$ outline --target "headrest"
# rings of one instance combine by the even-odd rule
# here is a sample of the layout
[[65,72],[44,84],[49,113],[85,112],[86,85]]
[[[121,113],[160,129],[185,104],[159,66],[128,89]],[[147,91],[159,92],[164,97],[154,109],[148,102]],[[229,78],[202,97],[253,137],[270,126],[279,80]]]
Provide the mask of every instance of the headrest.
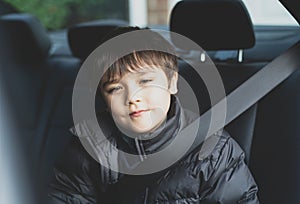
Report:
[[124,21],[120,20],[100,20],[96,21],[91,22],[78,24],[72,27],[68,30],[68,37],[69,45],[73,55],[83,60],[87,58],[92,51],[98,47],[101,43],[103,38],[110,32],[118,27],[124,26],[128,26],[128,23]]
[[29,14],[9,14],[0,17],[0,52],[1,56],[5,58],[5,60],[12,60],[21,63],[35,63],[45,58],[48,54],[51,44],[50,38],[49,38],[45,29],[38,20],[38,19],[33,16]]
[[[244,49],[253,47],[255,43],[255,39],[252,22],[246,9],[242,1],[238,0],[187,0],[185,1],[181,1],[176,4],[171,13],[170,26],[170,30],[187,37],[199,45],[205,50],[227,50]],[[171,38],[176,46],[181,49],[188,49],[185,45],[177,41],[173,38]]]

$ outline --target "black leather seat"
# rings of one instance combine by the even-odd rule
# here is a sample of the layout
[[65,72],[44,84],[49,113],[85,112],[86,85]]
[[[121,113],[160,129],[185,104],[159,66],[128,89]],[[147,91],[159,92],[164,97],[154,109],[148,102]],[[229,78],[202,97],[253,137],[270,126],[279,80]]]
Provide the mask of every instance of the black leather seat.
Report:
[[[218,70],[223,81],[226,94],[230,93],[234,89],[248,78],[259,70],[265,63],[246,62],[239,54],[242,54],[242,50],[253,47],[255,43],[255,37],[251,20],[247,11],[244,5],[241,1],[237,1],[217,0],[213,1],[203,0],[199,1],[188,0],[177,3],[171,13],[170,26],[170,30],[185,36],[192,40],[204,49],[206,56],[209,52]],[[251,145],[254,129],[254,124],[256,116],[256,105],[255,105],[225,128],[237,141],[246,153],[246,162],[249,162],[250,156]],[[211,107],[211,103],[207,89],[202,79],[192,72],[183,61],[180,65],[180,74],[191,84],[200,104],[200,108],[203,112],[207,110]],[[173,42],[178,49],[184,50],[188,49],[188,47],[170,36]],[[193,59],[195,61],[206,66],[206,61],[200,60],[200,53],[198,53],[199,58]],[[222,54],[224,59],[222,60],[213,57],[218,56]],[[235,51],[235,53],[232,58],[232,51]],[[187,22],[195,22],[193,25]]]
[[117,28],[118,27],[124,26],[128,26],[128,23],[122,20],[113,19],[110,19],[106,20],[100,20],[77,24],[73,26],[68,29],[68,38],[69,46],[72,52],[73,56],[80,58],[81,60],[85,60],[89,55],[92,51],[93,51],[99,46],[102,41],[103,38],[111,31]]
[[[226,127],[231,134],[239,143],[246,153],[247,157],[250,161],[249,166],[255,178],[259,188],[259,197],[262,204],[300,203],[300,196],[298,192],[300,185],[299,175],[300,169],[300,152],[299,144],[300,126],[298,125],[300,120],[300,93],[298,89],[300,81],[300,72],[297,71],[283,83],[272,91],[255,105]],[[216,0],[212,1],[207,0],[193,1],[181,1],[173,10],[171,20],[171,31],[178,32],[190,38],[199,44],[214,56],[219,50],[238,49],[250,48],[253,44],[253,33],[247,12],[241,1]],[[262,61],[256,62],[249,55],[250,60],[247,58],[241,62],[233,61],[232,59],[225,61],[215,60],[215,63],[222,77],[227,94],[228,93],[264,66],[267,62]],[[185,77],[191,79],[196,91],[199,95],[204,88],[201,85],[197,87],[197,81],[184,69]],[[226,8],[232,11],[227,13],[221,9]],[[243,19],[241,19],[241,12],[246,12]],[[186,22],[195,22],[192,25]],[[231,9],[239,9],[235,12]],[[239,12],[239,16],[233,16]],[[240,24],[234,24],[240,22]]]
[[46,62],[51,44],[45,30],[36,19],[29,15],[25,14],[9,14],[1,17],[0,20],[0,52],[1,74],[9,92],[8,98],[13,107],[20,126],[23,132],[24,141],[29,150],[32,143],[35,139],[36,132],[38,128],[39,120],[39,113],[41,112],[44,95],[44,89],[48,80],[48,70],[45,63]]
[[44,179],[47,180],[52,165],[63,149],[68,140],[71,135],[67,128],[72,126],[72,90],[76,75],[80,65],[80,60],[73,57],[54,57],[50,55],[51,42],[45,29],[36,18],[28,14],[9,14],[0,17],[0,67],[1,79],[7,91],[7,99],[11,104],[13,110],[14,116],[17,120],[18,128],[21,132],[19,140],[24,150],[27,164],[31,167],[32,181],[35,187],[34,191],[38,192],[44,188]]
[[298,70],[279,86],[261,100],[258,104],[258,111],[256,119],[254,135],[252,145],[250,166],[260,189],[259,194],[261,203],[272,203],[276,204],[287,203],[300,203],[300,196],[299,192],[300,184],[300,137],[300,128],[299,124],[300,118],[300,94],[299,90],[300,84],[300,71]]

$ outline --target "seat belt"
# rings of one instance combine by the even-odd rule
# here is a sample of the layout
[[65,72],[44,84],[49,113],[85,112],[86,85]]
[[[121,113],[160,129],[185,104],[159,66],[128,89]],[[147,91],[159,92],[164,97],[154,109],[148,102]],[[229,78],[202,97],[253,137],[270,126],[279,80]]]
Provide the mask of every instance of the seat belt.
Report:
[[[259,71],[251,77],[229,94],[226,98],[227,103],[227,107],[226,118],[224,126],[228,125],[231,122],[247,110],[275,88],[284,81],[296,71],[300,69],[300,62],[299,58],[300,54],[300,41],[294,45],[282,54],[269,63]],[[217,141],[213,142],[215,143],[209,146],[203,145],[200,154],[202,153],[201,157],[204,158],[210,154]],[[192,150],[197,146],[198,146],[204,141],[199,139],[197,137],[191,149]],[[212,131],[216,132],[220,129],[225,128],[220,126],[221,127],[217,127]],[[217,105],[226,99],[222,99]],[[210,150],[206,150],[210,148]],[[210,137],[211,135],[207,136]],[[207,140],[208,138],[204,139]]]
[[[178,157],[182,158],[190,153],[201,145],[200,154],[200,158],[206,158],[212,151],[218,141],[218,137],[211,137],[228,124],[265,96],[297,70],[300,70],[300,62],[299,58],[300,54],[300,41],[276,58],[238,87],[227,96],[215,105],[212,107],[218,109],[219,105],[227,101],[227,113],[225,122],[212,121],[212,123],[216,124],[212,129],[211,134],[207,134],[207,128],[211,124],[211,112],[212,108],[199,117],[201,118],[196,120],[177,135],[183,139],[179,139],[177,145],[173,145],[176,149],[169,148],[169,150],[164,151],[164,154],[160,154],[159,158],[154,156],[149,155],[148,158],[134,169],[132,171],[134,175],[137,172],[146,172],[147,168],[151,168],[151,166],[162,163],[168,165],[166,162],[171,161],[178,161]],[[195,134],[195,129],[198,130],[196,137],[192,145],[188,144],[188,136],[191,134]],[[185,152],[183,157],[181,152]]]

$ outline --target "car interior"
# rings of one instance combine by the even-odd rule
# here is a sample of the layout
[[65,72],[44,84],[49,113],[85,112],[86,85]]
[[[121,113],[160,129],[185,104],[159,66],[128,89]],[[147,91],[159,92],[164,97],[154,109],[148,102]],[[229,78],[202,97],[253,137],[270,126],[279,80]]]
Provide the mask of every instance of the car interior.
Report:
[[[55,163],[63,154],[73,136],[69,129],[73,126],[72,107],[72,97],[75,80],[82,64],[92,51],[97,48],[108,33],[118,27],[129,26],[128,22],[114,19],[94,21],[76,24],[66,29],[63,38],[55,33],[48,32],[36,17],[27,13],[10,13],[0,16],[0,58],[1,100],[9,105],[10,114],[1,114],[1,122],[7,120],[7,115],[11,116],[13,123],[12,129],[16,130],[13,136],[1,128],[1,136],[4,146],[9,138],[13,138],[13,142],[19,144],[11,148],[19,147],[17,152],[25,163],[22,167],[15,168],[16,174],[27,176],[26,185],[19,186],[20,191],[25,192],[24,188],[30,188],[36,200],[43,199],[47,184],[51,178],[52,168]],[[300,40],[300,26],[254,26],[247,9],[241,0],[184,0],[178,2],[171,12],[169,24],[164,29],[185,36],[195,42],[205,50],[205,55],[213,61],[223,81],[226,96],[280,55]],[[257,183],[259,190],[258,196],[261,203],[271,204],[292,203],[300,203],[299,191],[300,187],[300,105],[300,70],[291,75],[287,79],[231,122],[224,127],[243,149],[246,155],[246,161]],[[197,97],[201,114],[208,110],[212,106],[205,83],[185,61],[179,59],[179,74],[190,86]],[[174,38],[172,42],[180,54],[187,56],[194,63],[206,63],[206,60],[201,58],[201,54],[188,49]],[[283,3],[296,19],[300,23],[300,6],[292,0],[284,0]],[[105,108],[103,102],[96,97],[99,110]],[[267,75],[264,82],[268,83]]]

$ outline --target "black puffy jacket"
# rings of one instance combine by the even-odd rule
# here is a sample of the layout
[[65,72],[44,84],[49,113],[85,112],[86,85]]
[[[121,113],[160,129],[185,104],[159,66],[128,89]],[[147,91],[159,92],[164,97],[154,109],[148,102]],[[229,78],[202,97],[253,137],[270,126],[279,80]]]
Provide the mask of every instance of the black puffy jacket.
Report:
[[[75,137],[63,158],[56,166],[54,170],[54,178],[49,187],[49,198],[52,203],[92,204],[97,203],[117,204],[154,203],[158,204],[163,203],[202,203],[204,204],[215,203],[221,204],[226,203],[230,204],[237,203],[258,203],[257,194],[258,189],[252,176],[248,168],[244,162],[244,154],[239,146],[224,130],[223,133],[213,135],[207,140],[217,140],[217,143],[209,155],[204,158],[201,157],[201,145],[169,168],[160,172],[148,175],[138,176],[125,175],[114,171],[99,164],[83,147],[79,139]],[[124,150],[135,152],[135,149],[142,149],[145,155],[163,148],[174,137],[177,130],[184,127],[191,122],[191,117],[181,110],[179,104],[172,106],[175,111],[173,117],[169,117],[168,121],[173,121],[168,125],[173,128],[171,132],[164,132],[151,142],[145,141],[134,143],[134,140],[124,139],[122,135],[115,133],[110,136],[107,141]],[[105,142],[101,142],[101,150],[105,149],[106,157],[112,165],[118,165],[120,162],[115,158],[120,158],[111,151]],[[82,123],[80,129],[79,137],[85,134],[91,134],[88,123]]]

